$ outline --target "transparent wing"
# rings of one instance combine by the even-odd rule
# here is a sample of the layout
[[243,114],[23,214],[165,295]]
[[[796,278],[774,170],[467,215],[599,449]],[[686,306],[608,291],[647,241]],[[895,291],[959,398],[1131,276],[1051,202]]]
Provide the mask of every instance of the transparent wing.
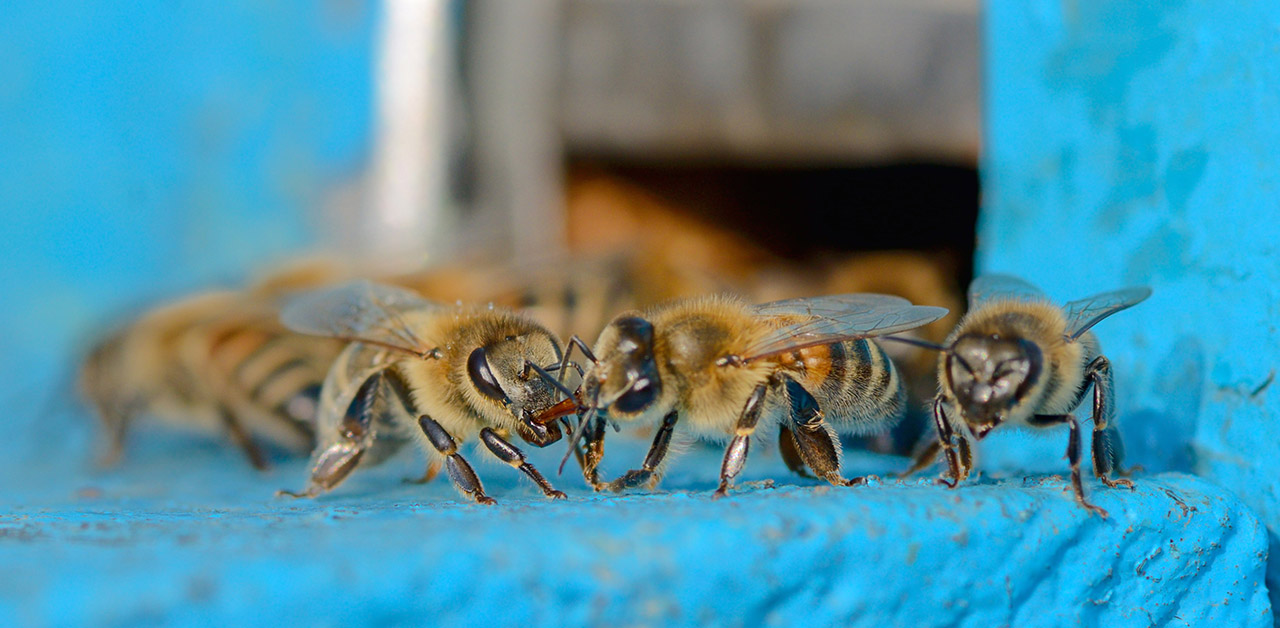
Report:
[[751,360],[814,346],[829,344],[854,339],[901,332],[927,324],[945,316],[948,310],[940,307],[917,306],[900,297],[875,294],[846,294],[774,302],[754,307],[755,313],[761,316],[778,316],[801,317],[799,321],[778,328],[746,350],[744,360]]
[[418,354],[429,350],[404,321],[404,312],[437,309],[443,307],[407,290],[373,283],[362,279],[339,284],[332,287],[304,293],[289,300],[281,312],[281,320],[290,329],[300,333],[333,337],[351,341],[360,341]]
[[971,309],[980,304],[995,300],[1042,301],[1049,301],[1048,297],[1039,289],[1027,282],[1019,278],[1007,275],[992,274],[977,277],[971,282],[969,290],[969,305]]
[[1064,307],[1067,322],[1066,335],[1073,340],[1078,338],[1099,322],[1112,314],[1136,305],[1150,296],[1152,291],[1149,287],[1141,286],[1121,289],[1100,294],[1084,299],[1069,302]]

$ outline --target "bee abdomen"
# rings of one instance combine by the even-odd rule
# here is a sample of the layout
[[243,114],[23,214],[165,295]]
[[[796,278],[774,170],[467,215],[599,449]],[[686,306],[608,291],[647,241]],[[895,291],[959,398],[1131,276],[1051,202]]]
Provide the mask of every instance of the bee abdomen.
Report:
[[831,346],[829,350],[829,366],[825,378],[816,389],[816,397],[830,420],[837,424],[856,424],[865,429],[873,429],[885,420],[895,420],[901,416],[905,402],[905,394],[901,378],[891,360],[878,345],[868,340],[853,340]]

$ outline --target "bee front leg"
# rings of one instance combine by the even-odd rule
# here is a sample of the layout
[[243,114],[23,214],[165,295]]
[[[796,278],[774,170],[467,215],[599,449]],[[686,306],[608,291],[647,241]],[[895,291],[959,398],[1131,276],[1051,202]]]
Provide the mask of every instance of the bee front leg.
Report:
[[[972,466],[972,454],[968,440],[963,434],[957,435],[946,413],[943,399],[941,395],[934,398],[933,411],[939,446],[944,451],[948,466],[947,474],[937,480],[953,489],[968,476]],[[949,474],[950,482],[946,479]]]
[[678,412],[672,411],[665,416],[642,465],[641,469],[629,471],[622,476],[607,485],[608,489],[617,492],[642,485],[654,479],[657,470],[668,452],[673,431],[678,418]]
[[1089,502],[1084,495],[1083,486],[1080,469],[1081,447],[1080,426],[1075,416],[1070,414],[1063,415],[1036,415],[1028,422],[1034,426],[1047,426],[1066,422],[1069,428],[1069,437],[1067,455],[1071,471],[1071,481],[1074,494],[1079,504],[1094,513],[1104,518],[1108,516],[1107,511]]
[[302,493],[284,490],[277,491],[276,495],[303,498],[315,497],[336,487],[358,466],[359,461],[373,440],[373,410],[380,389],[384,381],[382,372],[370,377],[361,385],[340,424],[337,440],[316,457],[311,469],[308,486]]
[[603,421],[597,421],[586,427],[585,443],[580,449],[575,445],[575,454],[582,471],[584,479],[594,490],[600,491],[609,487],[609,483],[601,482],[599,478],[599,465],[603,456],[605,432],[605,425]]
[[545,478],[526,458],[521,450],[503,438],[496,431],[486,426],[480,433],[481,439],[487,448],[497,457],[504,462],[522,472],[537,484],[547,497],[554,499],[566,499],[566,494],[553,488]]
[[779,381],[772,379],[757,386],[748,398],[736,424],[735,435],[726,449],[720,473],[720,483],[714,494],[715,499],[726,495],[734,480],[741,472],[748,456],[751,436],[754,432],[760,416],[763,410],[765,397],[771,389],[776,389]]
[[1113,480],[1110,476],[1114,472],[1122,476],[1127,474],[1119,468],[1122,457],[1123,448],[1118,431],[1110,422],[1114,415],[1114,408],[1112,404],[1114,382],[1109,361],[1104,356],[1099,356],[1091,362],[1086,371],[1086,378],[1093,384],[1093,409],[1092,416],[1093,424],[1092,457],[1095,476],[1106,485],[1112,488],[1123,486],[1131,489],[1135,486],[1131,480],[1123,478]]
[[930,466],[936,461],[939,454],[942,450],[942,445],[939,438],[935,436],[928,441],[925,445],[914,457],[910,467],[894,477],[904,478],[909,477]]
[[825,422],[815,398],[796,382],[788,380],[786,385],[791,407],[789,418],[792,424],[792,432],[801,458],[819,477],[837,486],[851,486],[864,484],[867,479],[860,477],[847,480],[841,476],[841,446],[835,434]]
[[448,474],[457,489],[467,497],[480,504],[487,505],[496,504],[496,500],[486,495],[480,480],[469,463],[458,453],[456,441],[440,424],[424,413],[419,417],[418,422],[421,429],[436,450],[445,457],[445,466]]

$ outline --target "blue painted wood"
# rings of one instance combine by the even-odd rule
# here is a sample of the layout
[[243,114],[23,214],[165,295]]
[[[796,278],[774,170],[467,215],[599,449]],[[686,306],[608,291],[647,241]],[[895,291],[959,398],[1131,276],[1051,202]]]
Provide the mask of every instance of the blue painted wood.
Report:
[[[1255,516],[1230,494],[1190,475],[1172,474],[1142,479],[1136,491],[1112,491],[1090,483],[1094,501],[1112,512],[1105,521],[1080,509],[1061,478],[1010,473],[952,491],[924,479],[839,489],[789,477],[774,452],[756,452],[745,479],[779,478],[777,489],[748,486],[727,499],[711,500],[720,451],[699,446],[678,460],[660,494],[593,496],[570,477],[555,479],[571,500],[551,503],[510,468],[467,448],[498,507],[463,505],[446,481],[410,487],[399,480],[419,469],[410,456],[356,474],[334,494],[313,502],[273,499],[275,487],[298,487],[306,474],[301,461],[285,464],[265,478],[249,470],[235,452],[168,435],[145,437],[124,468],[105,474],[46,463],[27,470],[34,483],[6,494],[0,504],[0,615],[26,625],[483,625],[510,626],[722,624],[800,626],[1027,626],[1270,625],[1270,608],[1263,583],[1267,533]],[[611,443],[608,473],[614,474],[642,456],[643,445]],[[852,455],[851,466],[862,472],[900,467],[901,460]],[[558,450],[533,453],[544,469],[552,469]]]
[[[462,506],[446,482],[415,488],[398,482],[416,469],[411,456],[357,475],[336,494],[316,502],[280,501],[270,492],[303,483],[303,461],[284,461],[267,477],[252,472],[231,448],[166,432],[141,432],[122,469],[102,473],[89,467],[93,421],[67,404],[60,374],[97,322],[126,307],[241,272],[310,241],[305,214],[328,183],[359,170],[367,145],[373,5],[365,2],[235,2],[217,4],[7,3],[0,11],[0,222],[6,238],[0,271],[0,397],[5,400],[0,468],[0,625],[397,625],[469,620],[511,625],[704,623],[802,625],[1147,625],[1152,622],[1259,626],[1271,623],[1262,581],[1267,535],[1242,499],[1273,523],[1274,467],[1252,466],[1276,433],[1258,425],[1274,404],[1255,354],[1268,357],[1275,330],[1258,331],[1260,312],[1272,312],[1275,266],[1252,265],[1274,228],[1260,194],[1229,187],[1243,172],[1265,185],[1275,130],[1262,123],[1274,72],[1240,63],[1266,51],[1273,14],[1236,14],[1189,5],[1093,16],[1098,3],[1083,3],[1076,28],[1049,3],[993,3],[991,17],[990,207],[983,219],[982,265],[1025,273],[1064,300],[1130,280],[1156,284],[1156,298],[1098,328],[1120,372],[1120,410],[1133,457],[1159,470],[1202,470],[1240,494],[1177,472],[1141,478],[1136,493],[1087,487],[1114,518],[1104,522],[1081,511],[1059,479],[1024,472],[1063,471],[1061,437],[1001,436],[986,453],[986,480],[950,492],[920,479],[839,491],[790,477],[772,452],[756,450],[745,479],[779,478],[780,489],[747,488],[731,500],[709,501],[719,453],[697,448],[672,469],[663,495],[592,496],[561,477],[574,501],[548,504],[504,465],[478,465],[501,507]],[[1200,81],[1222,87],[1213,107],[1143,94],[1150,70],[1180,50]],[[606,466],[615,473],[641,458],[642,444],[611,441]],[[855,471],[901,469],[904,461],[851,455]],[[1072,236],[1062,248],[1044,245],[1044,234]],[[1117,74],[1105,87],[1090,85],[1094,72]],[[1208,210],[1219,204],[1237,211],[1215,222]],[[549,449],[534,458],[547,470],[558,453]],[[1184,208],[1166,221],[1161,200]],[[1106,130],[1130,118],[1139,123],[1123,132]],[[1085,252],[1099,262],[1075,264]]]
[[1272,531],[1271,589],[1280,588],[1280,458],[1280,396],[1273,384],[1280,365],[1280,103],[1280,4],[1265,3],[991,0],[986,17],[987,145],[983,166],[985,203],[979,236],[979,267],[1023,274],[1059,297],[1071,298],[1123,284],[1144,283],[1155,288],[1153,299],[1100,325],[1097,331],[1116,367],[1122,427],[1132,459],[1153,469],[1190,469],[1235,492],[1261,515]]

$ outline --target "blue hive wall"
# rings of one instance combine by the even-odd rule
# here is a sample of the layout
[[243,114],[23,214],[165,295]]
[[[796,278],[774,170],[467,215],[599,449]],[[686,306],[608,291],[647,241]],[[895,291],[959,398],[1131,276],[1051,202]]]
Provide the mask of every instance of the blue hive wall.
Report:
[[1280,41],[1280,3],[998,0],[987,3],[986,153],[983,165],[985,204],[979,235],[979,269],[1020,273],[1065,300],[1126,284],[1149,284],[1156,290],[1151,300],[1098,326],[1099,335],[1117,368],[1121,418],[1131,460],[1152,469],[1190,469],[1235,492],[1261,515],[1273,535],[1270,580],[1273,598],[1280,581],[1276,531],[1280,528],[1280,389],[1272,385],[1280,367]]
[[[704,621],[812,625],[1144,625],[1181,619],[1196,625],[1267,625],[1269,608],[1261,583],[1265,531],[1239,500],[1202,480],[1172,473],[1143,479],[1135,493],[1088,487],[1113,516],[1105,521],[1080,511],[1059,479],[1010,471],[949,492],[923,477],[842,491],[792,477],[769,450],[755,450],[743,480],[779,479],[780,489],[744,486],[734,498],[711,501],[720,452],[696,447],[672,468],[659,495],[590,495],[568,475],[554,479],[575,499],[551,504],[504,466],[466,447],[500,508],[462,505],[448,483],[404,487],[399,478],[420,469],[412,454],[357,476],[329,497],[307,503],[276,500],[271,491],[303,482],[306,461],[283,462],[268,476],[251,471],[235,451],[212,441],[142,432],[123,468],[104,473],[88,466],[92,422],[80,414],[43,415],[51,380],[104,315],[225,278],[310,242],[307,213],[331,182],[357,173],[367,150],[374,4],[361,2],[114,5],[80,1],[0,9],[0,251],[0,290],[12,297],[0,311],[0,395],[9,403],[0,428],[0,625],[422,624],[448,620],[556,626],[568,621],[649,624]],[[1155,470],[1198,470],[1236,491],[1276,527],[1275,466],[1254,466],[1277,433],[1259,430],[1270,390],[1266,320],[1276,268],[1261,265],[1277,214],[1262,191],[1275,135],[1262,110],[1274,111],[1276,75],[1248,63],[1275,52],[1276,16],[1143,10],[1131,18],[1080,13],[1069,19],[1051,2],[992,4],[988,205],[980,241],[983,268],[1021,272],[1064,300],[1126,282],[1152,282],[1156,297],[1098,328],[1119,370],[1122,416],[1133,459]],[[987,459],[1062,472],[1062,439],[1010,440]],[[847,474],[896,471],[904,460],[850,455]],[[607,467],[614,474],[640,461],[642,445],[610,446]],[[1177,53],[1197,60],[1194,72],[1152,72]],[[530,453],[546,471],[559,458],[554,448]],[[1220,95],[1213,105],[1187,98],[1196,92]],[[1223,87],[1186,89],[1187,76]],[[1176,88],[1157,98],[1150,89],[1166,82]],[[1105,88],[1090,87],[1097,71],[1109,77]]]
[[[71,1],[54,3],[17,2],[0,7],[0,235],[0,289],[6,297],[0,318],[0,398],[14,402],[2,424],[25,437],[0,441],[0,452],[32,453],[25,425],[35,417],[47,426],[49,382],[58,382],[57,396],[66,394],[66,363],[105,325],[165,297],[241,277],[245,271],[297,250],[315,240],[311,217],[335,181],[358,174],[370,141],[372,55],[377,3],[360,0],[323,2],[235,0],[213,3]],[[56,446],[82,453],[85,422],[77,420],[57,425]]]

